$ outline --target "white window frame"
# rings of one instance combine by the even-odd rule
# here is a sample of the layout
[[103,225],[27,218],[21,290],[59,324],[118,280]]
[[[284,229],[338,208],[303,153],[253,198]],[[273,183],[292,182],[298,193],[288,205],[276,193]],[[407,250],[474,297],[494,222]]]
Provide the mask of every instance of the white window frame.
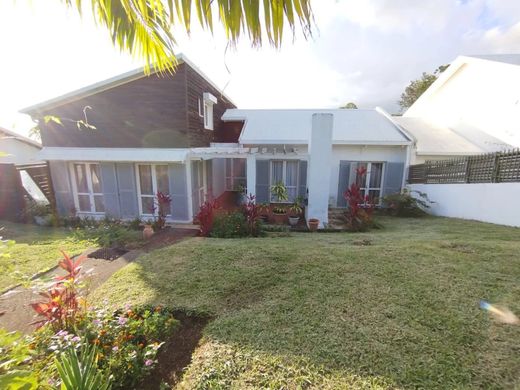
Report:
[[198,113],[199,117],[205,118],[204,117],[204,115],[202,103],[200,97],[198,100]]
[[[365,196],[369,194],[370,191],[379,191],[378,201],[375,205],[381,205],[382,199],[382,193],[384,186],[384,181],[386,164],[382,161],[369,161],[371,162],[363,161],[358,161],[356,171],[358,167],[359,169],[359,164],[366,164],[367,171],[365,179],[365,187],[360,187],[360,190],[364,191]],[[370,181],[372,169],[372,164],[382,164],[381,173],[381,181],[379,187],[370,187]],[[356,173],[356,179],[357,181],[357,170]]]
[[204,128],[208,130],[214,130],[213,106],[213,105],[217,103],[217,98],[209,92],[203,92],[203,114]]
[[[103,206],[106,207],[104,200],[104,193],[102,192],[98,193],[93,191],[91,168],[92,165],[96,165],[99,166],[100,179],[101,189],[103,192],[103,185],[101,177],[101,168],[99,163],[95,162],[81,162],[71,162],[69,168],[70,172],[74,198],[74,203],[77,213],[83,214],[96,215],[105,215],[106,211],[98,212],[95,207],[95,196],[101,196],[103,199]],[[76,174],[75,165],[85,165],[85,169],[88,192],[79,192],[77,185],[77,179]],[[90,211],[84,211],[80,210],[79,199],[80,194],[82,196],[89,196]]]
[[[283,162],[282,175],[282,179],[283,183],[288,190],[290,188],[286,184],[287,176],[286,178],[287,170],[287,163],[288,161],[292,162],[297,161],[297,169],[296,192],[296,197],[298,196],[298,192],[300,179],[300,161],[292,159],[288,160],[277,159],[275,160],[270,160],[269,169],[269,183],[270,203],[285,203],[289,204],[294,202],[294,199],[292,202],[290,199],[286,201],[280,202],[276,200],[273,200],[273,195],[271,191],[271,187],[277,183],[273,183],[273,179],[272,175],[273,169],[273,162]],[[292,188],[295,186],[290,186]]]
[[[138,203],[139,215],[143,217],[157,217],[159,214],[158,205],[156,205],[156,195],[158,190],[157,185],[157,177],[156,166],[164,166],[168,167],[168,164],[159,164],[161,163],[154,164],[150,164],[138,163],[135,170],[136,174],[136,182],[138,197]],[[139,167],[141,166],[151,166],[152,186],[153,195],[147,194],[141,194],[140,174]],[[144,213],[142,208],[142,204],[141,197],[153,198],[154,211],[152,215],[152,213]],[[171,179],[168,171],[168,178],[169,186],[171,186]],[[167,215],[167,217],[171,217],[171,210]]]
[[[246,187],[247,181],[247,163],[245,160],[245,176],[239,176],[235,175],[234,168],[234,162],[235,158],[229,158],[229,160],[231,160],[230,166],[231,168],[231,172],[228,172],[227,161],[224,165],[225,169],[225,190],[228,191],[235,191],[236,189],[233,184],[236,178],[237,179],[242,180],[244,184],[243,187]],[[228,179],[230,179],[231,188],[228,187]],[[246,159],[242,159],[240,160],[244,160]]]

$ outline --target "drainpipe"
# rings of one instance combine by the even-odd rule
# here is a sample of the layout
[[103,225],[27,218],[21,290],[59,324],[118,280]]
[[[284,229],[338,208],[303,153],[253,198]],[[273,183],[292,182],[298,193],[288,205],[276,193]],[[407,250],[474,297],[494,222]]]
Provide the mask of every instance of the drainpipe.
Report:
[[311,137],[309,145],[308,184],[308,205],[306,208],[306,219],[315,218],[320,221],[319,227],[323,228],[324,224],[328,223],[328,208],[330,187],[331,171],[332,147],[333,119],[333,114],[313,114],[312,121]]

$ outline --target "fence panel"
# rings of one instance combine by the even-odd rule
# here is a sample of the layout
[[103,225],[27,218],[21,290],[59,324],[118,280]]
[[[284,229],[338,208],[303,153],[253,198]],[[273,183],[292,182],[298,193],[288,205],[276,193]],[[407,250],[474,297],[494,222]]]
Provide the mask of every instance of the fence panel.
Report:
[[435,161],[431,160],[427,161],[423,164],[419,164],[410,166],[408,182],[412,184],[416,183],[435,184],[472,183],[515,182],[520,182],[520,150],[513,150],[505,152],[498,152],[490,154],[469,156],[446,160]]

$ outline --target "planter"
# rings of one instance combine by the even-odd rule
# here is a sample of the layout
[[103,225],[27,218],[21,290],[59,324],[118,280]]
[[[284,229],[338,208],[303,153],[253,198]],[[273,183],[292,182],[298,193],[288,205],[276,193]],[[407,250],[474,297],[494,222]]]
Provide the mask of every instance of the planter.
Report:
[[42,226],[46,226],[50,225],[52,216],[50,215],[45,215],[43,216],[34,216],[34,220],[37,225]]
[[298,216],[289,216],[289,224],[292,226],[296,226],[298,224],[300,217]]
[[144,225],[143,233],[143,237],[144,239],[148,239],[152,237],[154,233],[154,231],[151,225],[149,224],[145,224],[147,225]]
[[268,223],[269,219],[269,216],[267,215],[260,215],[259,218],[264,224]]
[[285,224],[287,220],[287,213],[274,213],[273,211],[273,215],[274,223],[277,224]]
[[319,220],[315,218],[312,218],[308,220],[308,224],[309,228],[310,231],[313,232],[317,231],[319,224]]

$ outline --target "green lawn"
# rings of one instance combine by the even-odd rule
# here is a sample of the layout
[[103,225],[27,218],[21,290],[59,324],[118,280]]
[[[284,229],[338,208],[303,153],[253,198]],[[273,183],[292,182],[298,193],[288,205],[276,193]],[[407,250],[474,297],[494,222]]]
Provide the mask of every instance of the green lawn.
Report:
[[26,224],[18,224],[5,221],[0,221],[0,227],[4,227],[0,231],[0,235],[5,239],[13,240],[17,243],[8,249],[11,258],[6,259],[0,258],[0,291],[17,283],[17,279],[13,277],[14,271],[18,271],[22,274],[31,276],[37,273],[48,269],[56,265],[58,259],[62,258],[60,249],[72,255],[80,254],[84,250],[93,245],[91,242],[72,239],[71,231],[59,228],[42,227]]
[[[356,389],[395,388],[514,388],[520,387],[520,327],[496,324],[479,307],[480,298],[509,306],[515,312],[520,313],[520,230],[488,224],[441,218],[407,219],[379,218],[385,228],[368,233],[294,234],[290,237],[227,240],[195,238],[145,255],[115,274],[94,295],[93,302],[106,297],[115,305],[127,303],[157,303],[213,315],[214,319],[209,325],[180,386],[184,388],[352,388]],[[359,245],[364,239],[371,240],[371,245]]]

